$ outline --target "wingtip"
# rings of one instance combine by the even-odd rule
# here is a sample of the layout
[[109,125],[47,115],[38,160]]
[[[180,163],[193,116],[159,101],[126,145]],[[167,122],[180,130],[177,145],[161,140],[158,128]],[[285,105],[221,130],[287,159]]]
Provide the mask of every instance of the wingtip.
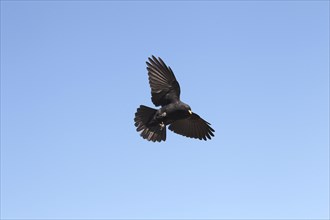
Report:
[[154,61],[157,60],[155,56],[154,55],[150,55],[152,56],[148,57],[148,60],[146,62],[147,66],[152,66],[152,63],[156,62]]
[[149,58],[148,56],[148,59],[150,62],[155,61],[159,62],[157,61],[162,61],[163,62],[161,58],[159,57],[157,57],[153,55],[152,54]]
[[157,59],[154,55],[152,55],[149,57],[148,58],[149,61]]

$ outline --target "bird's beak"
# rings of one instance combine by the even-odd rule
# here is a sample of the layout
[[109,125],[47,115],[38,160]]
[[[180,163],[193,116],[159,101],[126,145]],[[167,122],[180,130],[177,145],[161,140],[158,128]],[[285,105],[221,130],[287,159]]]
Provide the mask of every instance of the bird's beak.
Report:
[[190,110],[188,110],[189,114],[192,114],[192,111]]

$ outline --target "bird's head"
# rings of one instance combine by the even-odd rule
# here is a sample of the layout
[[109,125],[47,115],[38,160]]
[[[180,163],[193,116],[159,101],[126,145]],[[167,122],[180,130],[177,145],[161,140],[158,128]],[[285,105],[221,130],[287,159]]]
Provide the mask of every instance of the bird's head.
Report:
[[193,114],[190,106],[186,104],[184,104],[185,110],[190,114],[188,115],[192,115]]

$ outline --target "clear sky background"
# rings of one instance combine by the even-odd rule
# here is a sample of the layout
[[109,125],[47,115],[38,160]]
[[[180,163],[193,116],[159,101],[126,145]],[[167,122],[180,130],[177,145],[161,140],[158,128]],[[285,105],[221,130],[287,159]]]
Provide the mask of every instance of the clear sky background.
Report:
[[[329,219],[329,11],[329,1],[179,1],[152,2],[148,1],[50,1],[1,1],[1,218],[57,218],[141,218],[243,218]],[[216,131],[215,138],[207,142],[187,138],[168,132],[167,141],[159,144],[146,141],[135,131],[133,120],[136,109],[140,104],[152,106],[145,62],[151,54],[159,56],[173,69],[181,86],[181,98],[197,113],[210,122]]]

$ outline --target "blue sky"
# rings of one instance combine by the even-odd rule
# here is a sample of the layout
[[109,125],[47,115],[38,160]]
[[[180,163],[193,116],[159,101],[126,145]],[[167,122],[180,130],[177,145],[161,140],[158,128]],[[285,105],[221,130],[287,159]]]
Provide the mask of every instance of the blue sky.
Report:
[[[80,218],[170,218],[265,219],[270,218],[329,219],[329,1],[160,1],[69,1],[1,1],[1,218],[61,219]],[[197,113],[210,122],[216,131],[215,138],[207,142],[190,139],[168,132],[167,142],[156,144],[143,140],[135,130],[133,120],[136,109],[140,104],[152,106],[145,62],[151,54],[162,57],[173,70],[181,86],[181,98]]]

